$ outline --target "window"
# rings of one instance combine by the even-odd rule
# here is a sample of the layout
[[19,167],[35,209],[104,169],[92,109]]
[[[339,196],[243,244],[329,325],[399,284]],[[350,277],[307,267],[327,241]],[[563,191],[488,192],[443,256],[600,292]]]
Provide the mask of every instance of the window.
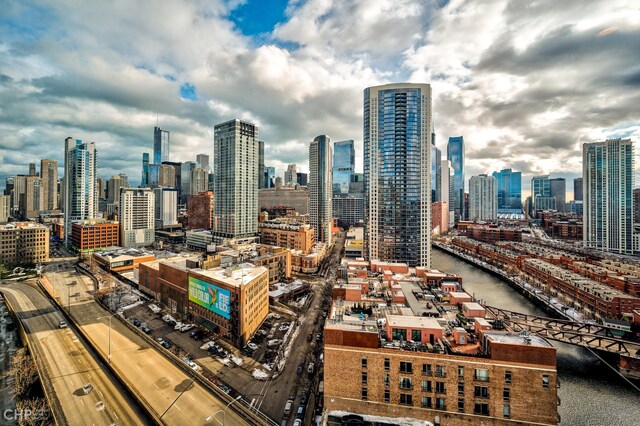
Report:
[[543,375],[542,378],[542,384],[543,388],[549,388],[550,380],[550,379],[549,375]]
[[475,369],[474,372],[474,380],[486,382],[489,381],[489,375],[488,370],[484,369]]
[[368,395],[367,388],[362,388],[361,393],[361,399],[366,401]]
[[489,415],[489,405],[486,403],[475,403],[474,406],[474,414],[487,415]]
[[458,384],[458,395],[463,395],[464,393],[464,384],[465,383],[461,382],[459,383]]
[[505,384],[511,384],[512,382],[512,375],[511,371],[506,371],[505,374]]
[[399,329],[393,328],[392,331],[392,338],[393,340],[397,340],[406,341],[407,339],[407,334],[406,329]]
[[480,398],[488,398],[489,396],[489,392],[488,387],[480,386],[475,386],[474,389],[474,396]]
[[368,375],[367,372],[362,372],[362,384],[365,385],[367,384]]
[[426,380],[422,380],[422,391],[429,392],[433,391],[432,390],[432,388],[431,381]]
[[445,383],[443,382],[436,382],[435,385],[435,392],[438,393],[446,393],[445,387]]
[[402,389],[406,389],[408,390],[413,389],[412,383],[412,379],[410,378],[400,378],[400,388]]
[[444,410],[446,409],[445,398],[443,397],[437,397],[439,398],[435,398],[436,404],[436,409]]
[[410,362],[400,362],[400,372],[403,373],[407,373],[411,374],[413,372],[412,369],[412,363]]
[[384,379],[385,387],[388,387],[390,383],[390,378],[389,374],[385,374]]
[[432,408],[432,401],[431,397],[424,396],[423,395],[421,399],[422,407],[425,408]]
[[389,371],[390,369],[390,360],[389,358],[385,358],[384,361],[384,369],[385,371]]
[[428,376],[432,375],[431,365],[429,364],[422,364],[422,374],[424,375],[428,375]]
[[464,377],[464,367],[462,366],[458,366],[458,379],[463,379]]
[[411,340],[412,340],[415,342],[420,342],[421,340],[421,330],[412,330],[412,336]]
[[504,388],[503,391],[503,400],[508,401],[510,398],[510,389],[508,388]]
[[464,412],[464,400],[463,398],[459,398],[458,401],[458,412]]
[[362,369],[366,369],[367,367],[367,359],[368,358],[364,357],[361,359],[361,363]]
[[405,394],[401,393],[400,396],[400,405],[413,405],[412,400],[412,395],[410,394]]
[[504,418],[510,418],[510,406],[505,404],[503,407],[503,414]]
[[384,401],[385,403],[389,403],[390,401],[390,392],[389,390],[385,390],[384,393]]
[[437,377],[446,377],[446,373],[445,366],[440,365],[436,365],[436,369],[435,374]]

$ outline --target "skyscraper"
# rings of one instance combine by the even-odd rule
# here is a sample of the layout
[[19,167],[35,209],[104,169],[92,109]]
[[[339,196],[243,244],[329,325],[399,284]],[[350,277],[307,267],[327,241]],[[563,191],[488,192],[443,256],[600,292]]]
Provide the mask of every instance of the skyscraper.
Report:
[[29,163],[29,176],[35,176],[37,175],[36,170],[36,163]]
[[139,247],[151,245],[155,240],[155,198],[153,190],[146,188],[128,188],[122,187],[120,190],[119,214],[120,228],[120,242],[122,246],[126,248],[133,247]]
[[365,246],[368,259],[395,262],[405,262],[413,266],[417,265],[430,267],[431,193],[430,167],[431,163],[431,85],[402,83],[365,88],[364,95],[364,178],[366,199]]
[[127,174],[123,173],[119,173],[118,176],[120,177],[122,184],[123,187],[130,187]]
[[259,156],[258,160],[259,188],[260,189],[266,188],[265,183],[265,172],[264,149],[264,145],[265,145],[264,141],[259,141]]
[[434,138],[435,134],[432,133],[431,160],[431,202],[441,201],[441,193],[440,193],[442,174],[441,167],[442,163],[441,156],[441,151],[435,144]]
[[309,223],[314,229],[314,235],[317,242],[331,243],[332,237],[333,216],[332,213],[332,169],[333,155],[330,138],[325,135],[319,135],[310,143],[309,150],[309,166],[310,170],[309,177]]
[[306,173],[298,172],[296,173],[297,177],[297,183],[301,186],[307,186],[308,184],[308,174]]
[[632,234],[633,230],[633,199],[632,192],[634,184],[634,149],[633,142],[629,139],[609,139],[603,142],[587,143],[583,145],[584,212],[583,221],[584,225],[583,242],[585,247],[605,251],[623,254],[633,254]]
[[469,185],[469,220],[474,221],[495,221],[497,218],[498,194],[498,181],[496,177],[483,174],[471,177]]
[[143,153],[142,160],[142,172],[141,187],[148,187],[150,183],[149,182],[149,153]]
[[575,178],[574,181],[574,200],[577,201],[583,201],[583,178],[581,177],[579,178]]
[[120,196],[120,188],[126,187],[123,182],[121,176],[117,175],[113,175],[107,182],[107,202],[109,203],[118,204]]
[[349,192],[349,184],[352,182],[355,169],[355,157],[354,140],[337,141],[333,145],[334,150],[333,161],[333,194],[345,194]]
[[105,183],[103,179],[97,176],[96,181],[96,186],[97,196],[98,200],[104,200],[106,199],[105,190]]
[[57,188],[58,176],[58,162],[54,160],[42,159],[41,162],[41,167],[40,171],[41,175],[43,196],[43,202],[42,206],[43,210],[49,210],[47,211],[57,210],[59,205],[58,202],[58,192]]
[[498,202],[497,206],[499,213],[509,213],[515,210],[522,212],[522,193],[521,189],[522,185],[522,181],[521,172],[513,172],[511,168],[507,169],[504,169],[498,172],[493,172],[491,175],[497,179]]
[[240,120],[235,119],[230,121],[216,125],[214,129],[214,144],[215,204],[214,213],[216,218],[215,223],[214,236],[217,240],[246,238],[253,239],[257,233],[258,205],[258,177],[259,153],[258,128],[254,124]]
[[0,195],[0,224],[3,224],[7,222],[9,217],[10,217],[10,207],[11,203],[9,195]]
[[551,196],[551,185],[549,175],[541,175],[539,176],[534,176],[531,181],[531,194],[533,211],[540,210],[555,210],[557,206],[556,205],[555,198]]
[[73,221],[91,219],[95,217],[98,211],[98,203],[96,187],[97,151],[93,142],[84,143],[80,140],[69,137],[65,139],[65,156],[64,197],[64,241],[66,246],[69,242],[69,237],[71,233],[71,225]]
[[158,186],[163,187],[167,187],[176,188],[176,174],[175,169],[172,165],[162,164],[159,168],[158,182]]
[[561,211],[566,211],[566,182],[564,178],[554,178],[549,180],[550,184],[550,196],[555,198],[556,206],[556,210]]
[[265,167],[265,188],[274,188],[275,186],[275,167],[267,167],[269,166]]
[[15,215],[23,219],[31,219],[36,217],[43,208],[44,202],[44,198],[42,189],[42,180],[39,176],[33,175],[19,175],[14,177],[14,187],[13,194]]
[[296,184],[297,182],[297,168],[296,164],[288,164],[287,169],[284,173],[284,185]]
[[158,187],[153,190],[154,193],[155,229],[160,229],[168,226],[177,224],[177,190],[174,188],[168,188]]
[[210,170],[210,159],[209,155],[205,154],[197,154],[196,159],[197,167],[203,169],[207,172],[211,171]]
[[170,139],[170,132],[162,129],[156,126],[154,129],[154,149],[153,164],[160,164],[165,161],[169,161]]
[[463,136],[457,137],[450,137],[447,146],[447,158],[451,163],[454,170],[454,191],[452,203],[456,222],[465,218],[464,202],[465,182],[465,174],[464,170],[465,166],[465,149]]
[[195,195],[202,192],[206,192],[208,189],[208,175],[207,170],[203,168],[197,167],[192,172],[190,194],[188,195]]
[[453,207],[451,201],[453,199],[454,187],[454,176],[455,172],[449,160],[441,160],[441,185],[440,192],[441,196],[440,201],[447,204],[449,213],[449,225],[452,226],[454,221],[454,214]]

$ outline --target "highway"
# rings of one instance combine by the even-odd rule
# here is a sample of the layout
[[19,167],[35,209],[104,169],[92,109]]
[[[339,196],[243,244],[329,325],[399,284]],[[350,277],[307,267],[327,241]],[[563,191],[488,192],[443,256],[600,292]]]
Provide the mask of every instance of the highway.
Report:
[[[71,299],[70,310],[71,316],[92,342],[94,347],[106,356],[111,352],[111,365],[127,382],[128,387],[143,399],[148,407],[167,425],[205,424],[232,426],[249,424],[232,409],[226,409],[227,401],[217,397],[159,352],[162,348],[157,348],[137,333],[130,329],[117,318],[111,321],[112,328],[110,332],[110,313],[93,300],[93,282],[87,277],[74,271],[47,272],[47,279],[53,286],[61,304],[69,306],[69,295]],[[240,404],[233,400],[232,405]]]
[[[77,425],[87,424],[100,425],[140,425],[148,423],[148,418],[129,398],[124,390],[95,359],[90,349],[86,347],[71,328],[59,329],[59,322],[64,319],[59,310],[31,283],[23,283],[5,282],[0,286],[0,290],[11,305],[24,328],[34,355],[41,361],[45,371],[41,372],[45,375],[53,391],[51,397],[56,399],[52,405],[61,407],[64,419],[62,424]],[[94,387],[87,395],[83,390],[83,386],[89,383]]]

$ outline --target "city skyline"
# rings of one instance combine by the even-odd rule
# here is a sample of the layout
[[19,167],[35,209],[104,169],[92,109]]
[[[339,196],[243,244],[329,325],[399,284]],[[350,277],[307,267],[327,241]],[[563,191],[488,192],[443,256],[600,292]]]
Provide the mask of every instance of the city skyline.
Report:
[[[356,144],[356,171],[362,172],[361,94],[365,86],[403,81],[433,85],[435,132],[440,150],[450,136],[463,135],[468,145],[466,156],[468,177],[510,167],[523,173],[523,198],[533,175],[550,174],[570,180],[580,175],[581,144],[620,136],[637,141],[640,127],[633,113],[636,97],[632,56],[623,54],[638,44],[637,12],[626,3],[597,2],[586,11],[578,4],[542,4],[526,8],[495,1],[483,8],[461,2],[418,3],[408,2],[390,6],[350,4],[345,7],[311,2],[275,5],[258,21],[249,19],[247,9],[260,7],[253,1],[242,7],[235,2],[211,3],[206,9],[177,3],[150,11],[143,2],[126,7],[104,7],[100,26],[87,25],[94,15],[91,5],[71,8],[63,3],[50,6],[12,4],[2,18],[3,97],[11,95],[12,111],[0,111],[0,123],[5,129],[0,177],[26,173],[27,164],[47,157],[62,163],[59,145],[68,135],[96,142],[102,149],[98,174],[105,179],[122,171],[131,176],[134,187],[140,182],[139,157],[152,149],[151,128],[156,125],[171,132],[172,161],[186,161],[201,153],[212,155],[213,125],[237,117],[257,123],[266,144],[266,161],[281,177],[287,164],[296,163],[302,171],[308,170],[306,143],[317,134],[331,134],[335,140],[354,139]],[[175,31],[121,25],[132,11],[148,15],[150,20],[175,21]],[[602,99],[615,99],[607,108],[584,101],[595,84]],[[576,72],[556,82],[557,71],[574,64]],[[361,25],[346,25],[353,15],[365,16]],[[597,67],[579,67],[596,56],[602,59]],[[74,27],[73,39],[57,29]],[[76,66],[76,57],[85,57],[89,66]],[[130,157],[120,155],[124,145],[131,151]],[[130,46],[130,39],[140,39],[139,46]],[[224,67],[238,69],[231,77]],[[341,102],[337,108],[332,102],[339,94]],[[443,49],[456,54],[439,55]],[[376,35],[386,29],[386,38]],[[60,47],[51,48],[54,39]]]

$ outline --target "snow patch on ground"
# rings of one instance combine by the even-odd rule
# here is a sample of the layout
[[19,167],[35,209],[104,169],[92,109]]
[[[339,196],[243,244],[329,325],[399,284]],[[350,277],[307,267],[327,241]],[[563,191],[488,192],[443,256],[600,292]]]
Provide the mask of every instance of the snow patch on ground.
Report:
[[235,356],[231,355],[233,356],[230,356],[231,360],[238,366],[241,366],[243,363],[243,359],[239,357]]
[[265,380],[269,379],[269,375],[265,372],[259,369],[255,369],[252,371],[252,375],[255,379],[260,380]]
[[352,413],[344,411],[329,411],[328,415],[342,418],[341,417],[349,415],[356,415],[362,417],[364,421],[368,422],[379,423],[388,423],[400,426],[433,426],[433,423],[427,421],[411,418],[405,417],[397,418],[377,416],[367,415]]
[[288,358],[291,351],[293,345],[299,333],[300,327],[295,326],[295,322],[292,322],[290,327],[283,339],[284,342],[286,342],[286,347],[282,354],[279,354],[279,358],[277,362],[277,374],[283,371],[285,363]]

